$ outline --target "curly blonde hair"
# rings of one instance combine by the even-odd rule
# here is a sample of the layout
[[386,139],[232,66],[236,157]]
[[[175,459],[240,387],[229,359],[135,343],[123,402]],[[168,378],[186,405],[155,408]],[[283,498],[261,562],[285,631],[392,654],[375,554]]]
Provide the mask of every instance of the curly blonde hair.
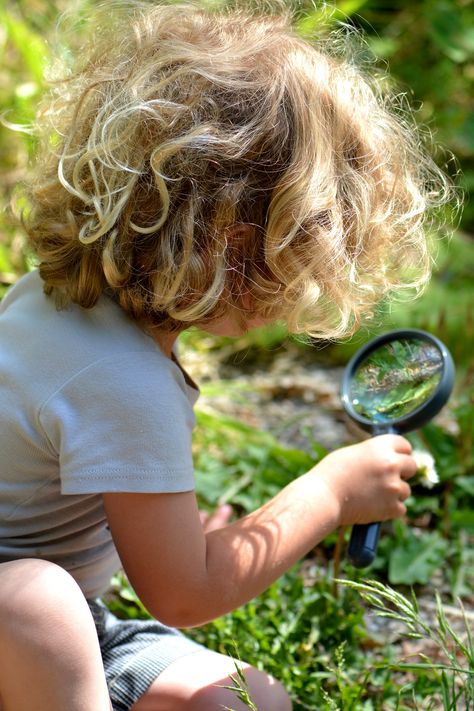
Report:
[[295,34],[285,12],[275,16],[236,10],[207,11],[194,4],[166,5],[133,1],[104,3],[90,23],[87,48],[82,48],[67,77],[54,85],[37,120],[44,140],[28,193],[30,211],[24,220],[47,292],[54,294],[60,306],[73,302],[90,309],[106,291],[133,317],[170,330],[207,322],[225,313],[230,303],[255,316],[285,320],[290,331],[329,339],[349,334],[380,299],[399,286],[422,287],[431,272],[426,235],[427,209],[447,201],[449,184],[422,147],[420,138],[400,111],[396,100],[382,95],[377,78],[369,76],[328,41],[310,43]]

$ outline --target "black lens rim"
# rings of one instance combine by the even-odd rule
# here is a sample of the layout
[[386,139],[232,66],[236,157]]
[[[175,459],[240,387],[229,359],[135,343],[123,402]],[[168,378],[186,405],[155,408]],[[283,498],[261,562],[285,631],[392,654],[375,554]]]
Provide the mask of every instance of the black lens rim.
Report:
[[[454,384],[455,370],[453,359],[448,349],[442,341],[428,332],[418,329],[397,329],[385,333],[371,340],[357,351],[346,366],[341,387],[341,397],[344,408],[349,416],[364,429],[373,433],[379,431],[394,431],[402,433],[412,431],[423,426],[438,414],[449,398]],[[425,341],[437,347],[443,358],[443,369],[439,383],[429,399],[409,414],[384,423],[376,423],[358,413],[353,407],[349,396],[352,379],[360,363],[375,350],[388,342],[402,339],[417,339]]]

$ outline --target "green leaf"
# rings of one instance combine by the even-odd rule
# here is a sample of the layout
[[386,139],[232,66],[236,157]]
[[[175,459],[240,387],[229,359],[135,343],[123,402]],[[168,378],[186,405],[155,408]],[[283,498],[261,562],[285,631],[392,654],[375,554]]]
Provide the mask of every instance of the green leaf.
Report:
[[456,478],[454,481],[455,486],[460,488],[463,491],[467,493],[472,496],[474,496],[474,476],[464,476]]
[[448,544],[438,532],[426,533],[418,537],[411,531],[407,531],[405,538],[393,550],[389,562],[389,579],[392,584],[399,584],[412,585],[417,583],[424,584],[428,583],[434,571],[442,565],[446,556]]
[[450,517],[450,522],[453,530],[462,530],[472,534],[474,531],[474,512],[473,510],[462,508],[464,509],[457,509],[451,512]]

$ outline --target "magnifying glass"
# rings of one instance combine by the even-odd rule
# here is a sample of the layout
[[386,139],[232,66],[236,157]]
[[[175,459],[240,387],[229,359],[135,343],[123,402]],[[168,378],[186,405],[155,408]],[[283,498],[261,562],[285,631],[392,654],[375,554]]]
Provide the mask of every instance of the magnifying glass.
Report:
[[[391,331],[371,340],[355,354],[346,367],[342,385],[342,402],[347,413],[359,426],[375,435],[390,433],[402,434],[423,427],[440,411],[449,398],[454,382],[455,369],[451,355],[445,345],[432,335],[417,328]],[[380,533],[380,523],[353,525],[348,550],[349,561],[357,567],[367,567],[374,559]]]

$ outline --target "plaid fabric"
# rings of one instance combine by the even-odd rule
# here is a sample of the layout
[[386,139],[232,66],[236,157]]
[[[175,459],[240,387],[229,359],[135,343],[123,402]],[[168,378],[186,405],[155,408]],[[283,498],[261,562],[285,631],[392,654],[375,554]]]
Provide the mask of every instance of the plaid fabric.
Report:
[[129,711],[133,705],[146,691],[159,674],[172,662],[184,656],[203,650],[202,646],[188,639],[178,631],[168,627],[155,620],[121,620],[114,616],[99,599],[88,601],[96,625],[113,711]]

